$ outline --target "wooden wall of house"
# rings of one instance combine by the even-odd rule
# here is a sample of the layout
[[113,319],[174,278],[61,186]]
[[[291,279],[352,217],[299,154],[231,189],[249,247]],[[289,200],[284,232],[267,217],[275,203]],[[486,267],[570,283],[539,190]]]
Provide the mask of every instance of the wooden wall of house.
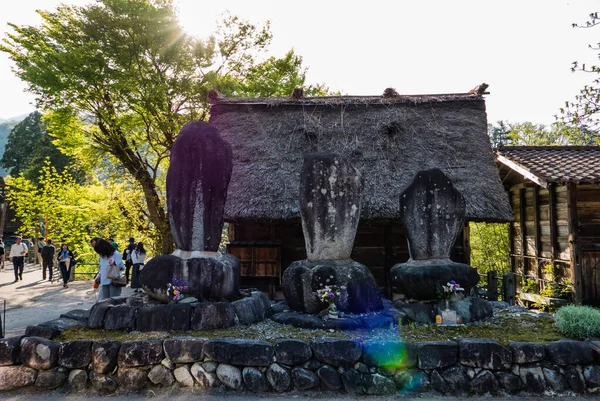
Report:
[[533,278],[550,279],[550,275],[543,272],[545,264],[551,263],[555,266],[554,275],[558,277],[571,277],[571,252],[569,240],[569,205],[567,189],[565,185],[550,185],[547,189],[534,184],[518,183],[509,188],[509,196],[515,219],[511,226],[511,263],[514,273]]
[[576,209],[575,219],[577,229],[574,236],[575,243],[575,247],[574,251],[576,255],[578,268],[580,271],[577,278],[581,283],[580,287],[581,295],[578,299],[581,303],[600,306],[600,185],[594,184],[580,184],[573,187],[575,191]]
[[[389,271],[394,264],[407,261],[409,257],[406,235],[404,229],[400,224],[361,222],[358,228],[352,255],[353,259],[369,267],[381,289],[385,291],[388,297],[391,293],[390,280],[388,280]],[[306,253],[302,228],[300,222],[289,223],[275,222],[270,224],[250,222],[230,223],[230,240],[246,241],[275,240],[282,241],[282,272],[294,261],[306,259]],[[468,240],[465,245],[465,234],[461,233],[452,252],[452,260],[458,262],[469,263]]]

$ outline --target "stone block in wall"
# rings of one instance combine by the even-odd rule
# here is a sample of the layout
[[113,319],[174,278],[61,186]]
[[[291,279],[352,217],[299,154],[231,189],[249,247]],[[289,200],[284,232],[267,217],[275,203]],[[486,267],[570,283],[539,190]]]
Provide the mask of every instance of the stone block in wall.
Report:
[[448,384],[450,393],[459,394],[467,393],[470,388],[469,377],[467,376],[465,368],[460,365],[456,365],[458,366],[453,366],[443,369],[440,373],[445,382]]
[[44,338],[36,337],[24,337],[21,342],[21,351],[20,358],[23,365],[39,370],[45,370],[53,368],[57,366],[58,361],[59,343]]
[[202,302],[193,308],[191,318],[190,326],[191,330],[205,330],[227,328],[231,327],[235,325],[235,310],[231,303],[227,302]]
[[259,322],[264,320],[267,313],[265,309],[265,305],[260,298],[256,297],[247,297],[236,301],[232,302],[239,324],[244,325],[248,325],[254,323]]
[[139,390],[145,387],[148,383],[148,379],[146,370],[139,368],[129,368],[119,367],[118,372],[118,380],[120,384],[121,388],[128,390]]
[[543,372],[541,366],[537,364],[525,366],[520,366],[519,373],[524,388],[529,392],[533,393],[540,394],[544,392],[546,388],[546,384]]
[[462,365],[479,368],[494,370],[509,370],[512,364],[512,353],[496,341],[491,339],[458,339],[459,353],[459,361]]
[[575,392],[581,394],[585,393],[586,387],[585,379],[582,372],[580,368],[576,366],[565,366],[564,373],[567,380],[571,389]]
[[337,390],[341,389],[342,385],[342,381],[338,371],[331,366],[327,365],[323,365],[318,369],[317,373],[319,378],[321,382],[327,389],[332,390]]
[[288,325],[292,325],[296,327],[308,329],[322,329],[325,327],[325,323],[323,319],[318,316],[307,314],[302,314],[291,311],[285,312],[277,313],[272,316],[272,320],[279,323]]
[[204,357],[204,353],[203,348],[206,341],[205,339],[189,337],[177,337],[164,340],[163,345],[166,357],[176,364],[183,363],[191,363],[201,361]]
[[510,393],[516,393],[521,390],[522,385],[521,378],[513,373],[505,372],[496,372],[495,376],[500,386],[500,388]]
[[353,368],[354,369],[346,369],[341,376],[343,385],[347,393],[351,395],[357,395],[363,393],[363,375]]
[[93,341],[89,340],[77,340],[69,342],[61,343],[59,347],[59,356],[58,363],[59,365],[69,369],[74,369],[85,368],[91,363]]
[[173,372],[176,381],[183,387],[192,387],[194,384],[194,379],[190,372],[190,367],[187,365],[183,365],[176,368]]
[[548,367],[544,366],[542,369],[546,383],[548,388],[557,392],[563,392],[569,390],[570,388],[568,381],[558,368]]
[[116,367],[118,359],[118,355],[121,345],[122,344],[118,341],[105,340],[94,342],[92,346],[92,352],[91,369],[98,374],[106,374],[112,372],[115,367]]
[[104,323],[104,328],[108,330],[131,330],[135,328],[136,313],[137,309],[129,306],[125,304],[121,304],[123,305],[116,306],[107,310]]
[[219,387],[220,383],[216,375],[216,367],[214,372],[210,372],[204,368],[203,364],[196,363],[191,366],[190,371],[192,375],[196,380],[201,387],[206,388],[212,388]]
[[547,359],[553,363],[560,366],[582,364],[592,363],[594,358],[593,352],[588,342],[586,342],[571,340],[561,340],[559,341],[551,342],[546,344],[546,351]]
[[23,336],[16,336],[0,339],[0,366],[6,366],[15,364],[20,363],[19,357],[20,355],[20,344]]
[[471,392],[478,394],[483,394],[488,392],[495,393],[498,389],[498,383],[493,373],[487,370],[483,370],[476,376],[471,380],[470,387]]
[[211,359],[220,363],[223,363],[242,366],[269,366],[274,360],[274,349],[273,345],[265,341],[248,340],[240,339],[217,339],[207,341],[204,345],[204,353]]
[[272,363],[269,367],[266,372],[266,376],[269,383],[276,392],[284,392],[290,388],[291,382],[291,377],[289,372],[283,367],[277,363]]
[[175,381],[175,379],[172,374],[171,370],[162,365],[154,365],[148,374],[148,378],[152,383],[157,385],[159,384],[164,387],[168,387],[172,385]]
[[391,395],[395,393],[396,389],[394,382],[390,379],[386,377],[379,374],[370,374],[365,376],[363,382],[363,388],[365,393],[369,395]]
[[51,340],[56,338],[61,333],[66,329],[76,327],[80,327],[85,326],[85,322],[78,320],[66,318],[60,318],[56,319],[33,326],[28,326],[25,335],[28,336],[32,336],[46,338]]
[[587,342],[590,347],[591,348],[594,359],[595,364],[600,364],[600,341],[596,341],[592,340],[591,341],[587,341]]
[[55,389],[61,386],[66,382],[67,378],[67,372],[59,368],[53,368],[55,369],[39,371],[35,383],[35,388],[42,390],[50,390]]
[[291,376],[294,384],[294,388],[299,391],[303,391],[311,389],[319,385],[320,381],[317,375],[311,371],[300,367],[292,368]]
[[269,383],[266,378],[265,374],[258,369],[254,367],[245,367],[242,372],[242,375],[244,383],[249,390],[256,393],[261,393],[267,391],[269,388]]
[[583,368],[583,374],[587,383],[588,387],[592,388],[596,388],[600,387],[600,366],[594,365],[590,365],[592,366],[587,366]]
[[93,305],[90,311],[90,314],[87,323],[87,327],[94,329],[103,328],[106,314],[108,310],[114,306],[109,302],[100,302]]
[[34,384],[38,373],[37,370],[21,365],[19,366],[0,366],[0,391],[7,391],[14,390]]
[[394,302],[394,307],[405,315],[408,320],[415,322],[428,323],[432,323],[435,321],[436,311],[436,307],[434,304],[430,303],[419,302],[415,303],[411,303],[401,300]]
[[431,385],[432,389],[439,393],[444,394],[448,393],[450,391],[450,387],[449,386],[443,378],[438,370],[433,370],[430,375]]
[[216,374],[219,380],[227,387],[232,389],[237,390],[242,388],[242,375],[240,369],[234,366],[227,364],[221,363],[217,369]]
[[428,375],[424,372],[418,369],[408,369],[399,371],[394,374],[393,379],[397,389],[403,393],[423,392],[429,390],[430,385],[430,381]]
[[311,344],[314,354],[318,360],[336,367],[343,367],[348,368],[353,367],[355,363],[359,360],[362,354],[362,346],[360,342],[351,340],[328,338],[319,338],[313,340]]
[[68,382],[69,390],[77,392],[84,391],[86,388],[88,380],[88,375],[86,371],[81,369],[74,369],[69,372],[68,378]]
[[546,350],[544,344],[540,344],[528,342],[516,342],[510,341],[508,347],[511,352],[513,356],[513,360],[515,364],[524,364],[537,362],[541,361],[545,358],[545,354]]
[[111,376],[104,374],[100,374],[93,371],[89,375],[89,379],[92,386],[97,392],[106,394],[115,392],[119,386],[119,383]]
[[293,339],[286,339],[282,340],[278,340],[274,346],[277,362],[291,366],[301,365],[307,361],[312,357],[312,350],[309,344],[305,341]]
[[453,341],[437,341],[435,342],[426,342],[417,344],[418,352],[418,368],[425,370],[442,368],[456,364],[458,359],[458,344]]
[[385,340],[372,340],[363,344],[363,348],[362,359],[368,366],[385,368],[390,369],[401,369],[412,368],[417,365],[417,360],[418,350],[416,345],[399,341]]
[[90,315],[90,309],[74,309],[76,310],[72,310],[60,315],[60,318],[66,318],[75,320],[79,320],[85,324],[87,324],[87,321]]
[[142,340],[138,341],[130,341],[122,343],[118,356],[118,363],[120,367],[135,367],[152,365],[160,363],[164,357],[163,343],[159,340]]

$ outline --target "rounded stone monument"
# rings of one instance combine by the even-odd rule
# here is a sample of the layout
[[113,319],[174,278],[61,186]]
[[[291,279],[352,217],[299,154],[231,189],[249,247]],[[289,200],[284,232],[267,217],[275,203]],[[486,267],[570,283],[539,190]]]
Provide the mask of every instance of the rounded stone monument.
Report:
[[308,259],[292,263],[284,272],[282,285],[285,298],[290,308],[296,311],[314,314],[319,313],[327,307],[327,303],[320,301],[313,293],[324,286],[335,286],[341,293],[335,301],[338,311],[354,313],[361,313],[381,310],[383,306],[382,299],[373,276],[367,267],[351,259],[351,254],[361,211],[363,185],[360,173],[346,160],[339,155],[331,153],[318,153],[305,156],[301,172],[300,195],[300,210]]
[[451,261],[450,257],[451,251],[465,223],[465,201],[461,194],[456,190],[447,176],[439,169],[418,172],[412,183],[400,196],[400,213],[407,234],[410,258],[408,262],[393,266],[391,270],[394,292],[403,294],[410,298],[421,300],[429,300],[436,299],[441,286],[453,280],[460,284],[467,294],[479,282],[479,276],[476,270],[468,265]]
[[193,121],[183,127],[171,150],[171,160],[166,179],[167,193],[167,204],[171,228],[177,249],[172,255],[165,255],[152,258],[141,271],[140,280],[145,291],[150,296],[163,302],[170,302],[166,287],[173,277],[185,281],[189,289],[186,294],[203,301],[232,301],[239,297],[240,263],[238,259],[231,255],[218,252],[223,226],[223,215],[228,187],[232,171],[232,148],[220,135],[216,128],[205,122]]

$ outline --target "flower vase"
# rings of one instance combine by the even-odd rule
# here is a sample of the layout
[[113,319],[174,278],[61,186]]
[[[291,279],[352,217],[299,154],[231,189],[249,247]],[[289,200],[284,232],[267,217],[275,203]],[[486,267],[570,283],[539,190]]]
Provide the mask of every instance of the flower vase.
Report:
[[336,309],[335,311],[329,310],[328,313],[328,317],[331,319],[338,319],[339,315],[339,313]]
[[450,300],[448,299],[443,300],[445,301],[445,310],[450,310]]

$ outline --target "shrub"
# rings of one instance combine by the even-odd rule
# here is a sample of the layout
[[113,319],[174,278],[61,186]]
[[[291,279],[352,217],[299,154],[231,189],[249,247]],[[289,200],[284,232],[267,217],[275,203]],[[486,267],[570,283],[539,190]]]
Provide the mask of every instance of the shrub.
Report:
[[600,310],[587,306],[577,306],[571,305],[560,308],[556,313],[556,328],[563,334],[572,338],[582,339],[600,336]]

